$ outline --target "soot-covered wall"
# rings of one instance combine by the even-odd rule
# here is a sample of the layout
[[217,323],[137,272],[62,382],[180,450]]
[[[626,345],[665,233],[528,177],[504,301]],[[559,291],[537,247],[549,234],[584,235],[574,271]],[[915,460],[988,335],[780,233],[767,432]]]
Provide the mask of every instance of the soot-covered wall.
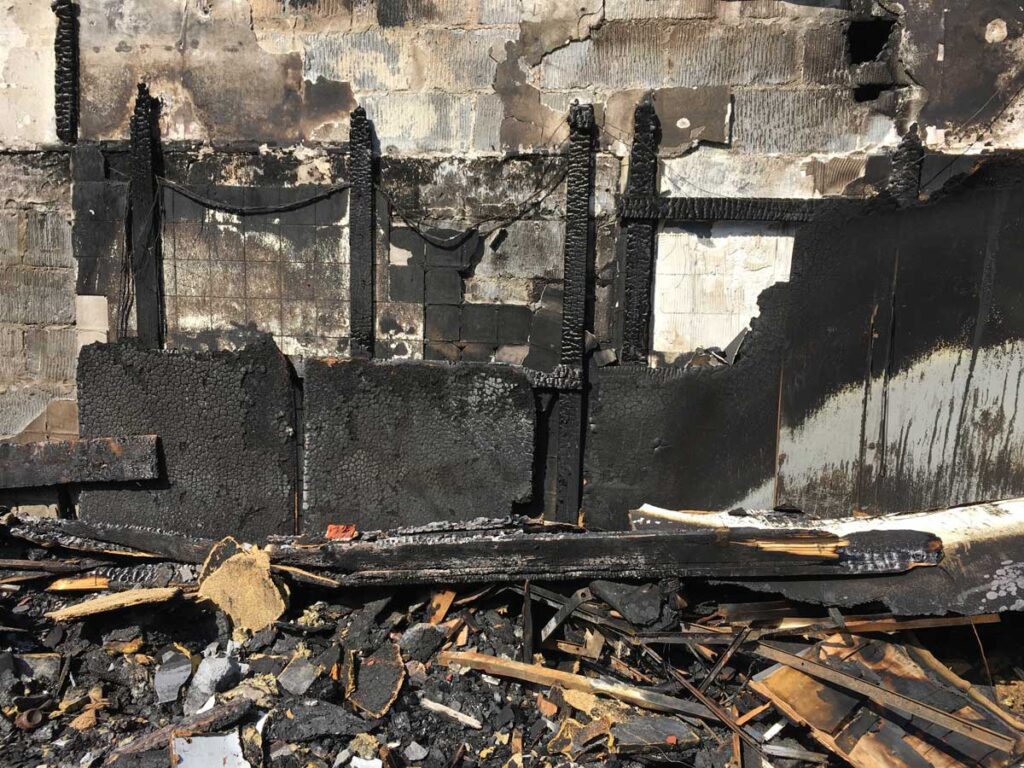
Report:
[[305,477],[306,502],[302,528],[311,533],[322,533],[330,523],[354,524],[361,529],[376,530],[448,520],[463,520],[511,513],[516,502],[525,502],[531,497],[535,422],[533,395],[525,374],[507,366],[416,363],[377,364],[355,361],[311,361],[306,368],[305,390],[306,428]]
[[1020,255],[1024,240],[1024,186],[1019,165],[991,166],[937,199],[903,208],[882,201],[856,206],[825,204],[816,219],[797,228],[789,281],[767,288],[735,365],[654,370],[639,366],[600,369],[595,381],[586,453],[586,519],[599,526],[622,527],[628,510],[646,502],[671,508],[794,507],[822,517],[913,509],[1024,494],[1023,416],[1019,407],[1024,366],[1024,280]]
[[131,341],[86,346],[81,352],[78,373],[82,436],[159,434],[163,465],[160,480],[121,484],[82,491],[79,513],[86,520],[148,526],[213,538],[231,535],[250,541],[294,531],[299,502],[298,427],[295,396],[289,364],[270,339],[262,339],[237,352],[200,353],[146,350]]

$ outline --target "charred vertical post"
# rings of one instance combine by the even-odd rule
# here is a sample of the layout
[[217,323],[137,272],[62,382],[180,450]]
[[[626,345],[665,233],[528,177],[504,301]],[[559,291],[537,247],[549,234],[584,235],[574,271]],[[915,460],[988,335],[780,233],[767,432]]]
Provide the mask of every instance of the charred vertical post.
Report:
[[349,169],[351,179],[349,232],[350,244],[350,332],[352,356],[372,356],[374,349],[374,254],[375,240],[373,146],[372,126],[363,107],[358,107],[351,113]]
[[65,143],[71,144],[77,142],[78,132],[79,102],[79,36],[78,7],[70,0],[54,0],[51,7],[57,18],[55,41],[55,121],[58,138]]
[[[649,219],[627,219],[623,222],[626,240],[623,332],[621,360],[626,363],[646,362],[650,351],[650,324],[652,308],[651,294],[655,255],[655,235],[656,221]],[[638,104],[634,114],[634,133],[627,182],[627,196],[655,197],[657,193],[659,122],[651,99],[647,97]]]
[[566,186],[566,216],[564,249],[563,308],[560,365],[580,371],[581,390],[560,392],[558,400],[558,457],[556,518],[561,521],[576,522],[580,508],[582,485],[583,428],[586,392],[585,329],[587,311],[587,278],[593,251],[590,214],[594,183],[593,156],[594,114],[592,105],[573,104],[569,116],[570,137]]
[[163,311],[162,280],[158,248],[158,214],[155,165],[158,141],[157,121],[159,104],[157,99],[151,96],[147,85],[140,82],[130,127],[131,174],[130,191],[131,250],[132,275],[135,292],[137,335],[147,348],[160,348],[163,338]]
[[915,122],[908,130],[891,156],[891,172],[886,191],[902,205],[907,205],[917,201],[920,190],[922,166],[924,161],[924,148]]

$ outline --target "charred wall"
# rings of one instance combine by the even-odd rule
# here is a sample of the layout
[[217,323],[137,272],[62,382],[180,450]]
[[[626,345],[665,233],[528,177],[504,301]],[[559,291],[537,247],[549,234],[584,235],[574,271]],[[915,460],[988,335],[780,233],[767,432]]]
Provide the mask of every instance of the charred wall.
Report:
[[625,525],[625,511],[645,502],[671,508],[790,507],[823,517],[917,509],[1020,494],[1024,489],[1024,462],[1018,437],[1024,315],[1018,254],[1024,230],[1018,211],[1024,192],[1017,162],[989,166],[940,198],[903,208],[881,200],[860,205],[824,205],[813,220],[797,229],[790,279],[761,293],[759,312],[733,366],[695,358],[684,368],[657,370],[629,366],[601,369],[596,379],[587,455],[587,518],[604,527]]

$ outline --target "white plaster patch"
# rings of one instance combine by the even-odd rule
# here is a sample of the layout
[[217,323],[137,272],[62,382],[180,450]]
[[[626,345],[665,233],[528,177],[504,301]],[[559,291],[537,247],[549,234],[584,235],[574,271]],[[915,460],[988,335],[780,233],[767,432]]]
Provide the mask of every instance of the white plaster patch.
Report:
[[757,298],[763,290],[774,283],[789,280],[794,237],[792,228],[785,225],[739,222],[713,224],[709,235],[682,228],[667,227],[659,234],[654,291],[654,321],[652,349],[669,361],[698,347],[726,347],[759,312]]

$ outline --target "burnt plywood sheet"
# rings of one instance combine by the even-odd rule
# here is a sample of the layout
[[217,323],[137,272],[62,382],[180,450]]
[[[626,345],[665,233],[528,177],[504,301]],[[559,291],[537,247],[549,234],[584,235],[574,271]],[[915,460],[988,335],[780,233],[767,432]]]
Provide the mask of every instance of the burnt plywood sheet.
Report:
[[532,389],[522,371],[499,365],[408,363],[378,364],[361,361],[316,360],[307,362],[305,384],[305,472],[306,504],[302,526],[306,532],[322,534],[328,523],[354,524],[361,529],[385,529],[438,521],[457,521],[510,514],[514,503],[530,499],[535,417]]
[[298,478],[295,403],[289,365],[268,337],[238,352],[186,353],[144,349],[132,343],[95,344],[84,347],[79,357],[78,385],[81,428],[83,437],[154,432],[160,437],[166,474],[161,480],[112,486],[82,492],[79,511],[84,520],[149,526],[210,538],[229,535],[255,542],[269,535],[293,533]]

